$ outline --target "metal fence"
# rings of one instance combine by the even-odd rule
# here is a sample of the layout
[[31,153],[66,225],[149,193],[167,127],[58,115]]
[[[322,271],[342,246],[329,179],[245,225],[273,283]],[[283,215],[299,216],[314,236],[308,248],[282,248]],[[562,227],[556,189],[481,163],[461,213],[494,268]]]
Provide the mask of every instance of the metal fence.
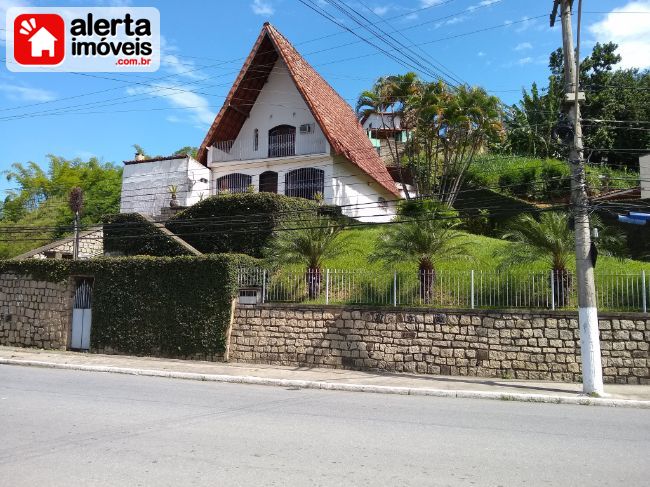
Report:
[[289,134],[284,134],[265,137],[259,136],[257,142],[253,139],[218,141],[213,144],[211,154],[211,162],[225,162],[237,160],[250,160],[264,158],[286,157],[297,155],[322,154],[326,152],[327,145],[324,137],[316,134],[301,135]]
[[[373,272],[362,270],[325,269],[318,271],[274,271],[258,268],[239,269],[238,281],[241,288],[258,288],[262,302],[283,302],[325,304],[365,304],[391,306],[426,306],[450,308],[493,309],[506,308],[577,309],[577,282],[574,274],[570,272],[485,271],[479,270],[464,271],[390,272]],[[601,310],[647,312],[650,282],[644,270],[638,273],[596,274],[598,306]]]

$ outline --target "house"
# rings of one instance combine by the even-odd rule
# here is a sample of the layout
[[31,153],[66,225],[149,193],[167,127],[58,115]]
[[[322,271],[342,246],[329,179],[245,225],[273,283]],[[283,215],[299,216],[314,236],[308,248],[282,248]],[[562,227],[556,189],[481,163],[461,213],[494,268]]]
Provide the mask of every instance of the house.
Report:
[[28,40],[31,44],[31,55],[34,57],[43,57],[43,52],[47,51],[48,57],[53,57],[55,50],[54,46],[57,38],[49,32],[46,28],[42,27],[33,35]]
[[323,199],[325,203],[341,206],[346,215],[365,221],[389,221],[395,214],[395,201],[400,198],[400,192],[352,109],[271,24],[265,23],[253,47],[214,121],[201,144],[196,160],[188,155],[125,161],[121,212],[138,211],[158,218],[170,201],[165,189],[175,184],[180,206],[188,206],[209,195],[254,191],[270,192],[311,199]]
[[390,112],[380,112],[365,115],[361,118],[360,122],[372,144],[384,162],[386,166],[395,166],[395,158],[401,155],[408,139],[408,131],[402,127],[400,115]]

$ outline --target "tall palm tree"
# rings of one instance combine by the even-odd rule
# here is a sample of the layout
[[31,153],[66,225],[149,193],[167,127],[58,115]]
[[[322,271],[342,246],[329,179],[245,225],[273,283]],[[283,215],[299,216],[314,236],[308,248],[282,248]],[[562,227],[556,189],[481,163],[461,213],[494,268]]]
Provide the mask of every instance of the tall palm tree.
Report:
[[[383,129],[396,129],[396,120],[400,119],[400,129],[408,128],[405,121],[404,114],[407,100],[417,91],[420,83],[417,75],[411,71],[403,75],[394,75],[378,78],[371,90],[362,91],[357,101],[356,112],[358,117],[362,118],[374,114],[380,117]],[[400,180],[403,181],[400,144],[388,137],[386,141],[393,161],[393,165],[397,167]],[[410,198],[408,190],[404,188],[406,199]]]
[[387,262],[398,262],[409,261],[417,264],[420,284],[420,298],[425,302],[429,302],[433,294],[433,288],[435,283],[438,265],[441,261],[468,256],[467,245],[462,239],[462,234],[456,230],[458,223],[446,216],[445,212],[434,212],[421,219],[409,219],[405,217],[398,217],[394,225],[388,226],[378,240],[375,250],[370,256],[370,260],[383,260]]
[[574,255],[575,243],[573,232],[569,229],[567,214],[562,212],[547,212],[542,214],[538,220],[529,214],[520,215],[513,223],[510,230],[504,234],[504,238],[513,241],[516,245],[503,250],[508,253],[505,262],[529,263],[536,261],[542,258],[546,259],[553,272],[554,282],[553,291],[556,303],[561,306],[566,306],[568,303],[571,278],[568,272],[568,266]]
[[335,257],[343,251],[341,233],[342,227],[339,223],[326,216],[310,216],[287,222],[276,231],[267,250],[267,255],[270,261],[277,264],[301,264],[306,267],[305,276],[308,291],[309,299],[315,299],[320,293],[320,286],[322,278],[322,268],[324,260]]

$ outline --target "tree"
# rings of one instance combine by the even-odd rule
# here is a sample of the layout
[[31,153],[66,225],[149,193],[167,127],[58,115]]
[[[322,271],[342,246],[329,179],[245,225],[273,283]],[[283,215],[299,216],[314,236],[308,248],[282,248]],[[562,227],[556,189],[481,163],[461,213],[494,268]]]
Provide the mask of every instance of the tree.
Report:
[[[413,173],[418,194],[433,197],[451,206],[454,202],[475,155],[486,147],[489,142],[502,138],[502,113],[500,99],[489,95],[482,88],[463,86],[452,89],[443,82],[424,82],[413,73],[402,75],[388,76],[378,80],[372,90],[363,92],[356,103],[358,115],[378,114],[389,124],[399,117],[401,128],[409,131],[409,140],[401,151],[398,144],[388,141],[392,156],[402,182],[402,159],[406,159],[409,167]],[[408,200],[410,195],[405,190],[405,194]]]
[[[617,51],[618,46],[612,42],[603,44],[597,43],[589,56],[582,60],[580,72],[580,87],[585,92],[587,101],[580,110],[583,121],[583,134],[587,157],[591,163],[608,163],[614,166],[625,165],[635,168],[639,156],[650,151],[650,133],[643,124],[637,121],[650,120],[650,71],[634,69],[617,69],[616,65],[620,62],[621,58]],[[507,142],[503,148],[507,152],[522,155],[565,158],[566,150],[554,136],[554,129],[560,120],[560,108],[564,95],[563,50],[559,49],[551,53],[549,60],[550,77],[548,87],[540,92],[534,83],[530,93],[524,90],[521,103],[511,107],[506,118]]]
[[191,156],[192,158],[196,159],[198,154],[198,147],[190,146],[185,146],[174,152],[174,155],[182,155],[186,154]]
[[279,264],[300,264],[306,267],[305,276],[309,299],[315,299],[320,293],[322,277],[322,266],[326,259],[335,257],[342,252],[341,224],[328,217],[324,216],[304,216],[300,219],[294,219],[284,224],[275,232],[267,252],[267,256],[272,263]]
[[405,215],[398,216],[394,224],[388,225],[380,236],[374,251],[370,257],[371,261],[382,260],[389,263],[408,261],[417,264],[420,287],[420,298],[427,303],[431,301],[435,284],[438,264],[442,261],[468,257],[467,243],[463,241],[463,234],[456,230],[459,225],[458,221],[450,216],[451,211],[440,207],[426,212],[426,216],[419,218],[410,218]]
[[[371,90],[367,90],[361,93],[357,102],[356,109],[357,117],[362,118],[371,115],[378,115],[381,121],[381,129],[397,130],[398,119],[400,124],[400,129],[408,129],[404,115],[407,100],[418,90],[420,82],[416,74],[411,71],[403,75],[394,75],[378,78]],[[401,145],[387,136],[386,141],[393,164],[397,168],[400,182],[404,181],[401,159],[402,153]],[[411,198],[408,190],[404,185],[404,191],[406,199]]]
[[568,264],[573,260],[575,244],[573,232],[569,229],[567,214],[562,212],[547,212],[542,214],[538,221],[530,214],[525,214],[518,217],[513,223],[510,230],[503,235],[504,239],[510,240],[516,244],[508,247],[502,251],[506,256],[504,263],[531,263],[542,258],[546,260],[553,271],[554,285],[553,290],[555,301],[559,306],[566,306],[568,302],[571,279],[568,273]]
[[[75,159],[71,160],[49,154],[46,170],[34,162],[12,164],[10,169],[1,173],[17,187],[8,192],[4,200],[0,204],[0,228],[4,234],[17,236],[12,242],[0,242],[0,257],[10,257],[52,240],[70,232],[73,213],[68,204],[69,194],[72,188],[78,187],[82,190],[87,203],[80,225],[85,226],[97,223],[103,215],[119,211],[121,187],[121,169],[110,163],[104,163],[95,158],[87,160]],[[30,231],[29,240],[24,233],[18,233],[18,229],[26,226],[33,227]]]

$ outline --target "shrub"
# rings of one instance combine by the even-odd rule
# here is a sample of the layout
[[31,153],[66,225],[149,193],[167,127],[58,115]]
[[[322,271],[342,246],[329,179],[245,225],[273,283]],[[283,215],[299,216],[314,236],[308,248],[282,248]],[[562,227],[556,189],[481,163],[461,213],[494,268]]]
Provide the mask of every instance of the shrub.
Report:
[[166,227],[200,251],[206,253],[221,253],[228,252],[241,253],[261,258],[263,250],[268,244],[275,229],[285,221],[304,215],[315,214],[318,210],[318,205],[313,201],[270,193],[240,193],[210,197],[177,214],[167,222]]
[[130,257],[81,261],[49,260],[0,261],[0,272],[12,271],[22,275],[31,275],[39,279],[60,282],[75,276],[91,276],[93,280],[93,292],[91,346],[93,350],[110,348],[121,353],[177,357],[198,357],[212,359],[224,352],[226,333],[230,318],[232,300],[237,294],[237,267],[259,265],[255,259],[239,255],[214,255],[198,257]]
[[448,219],[452,219],[458,216],[458,212],[444,204],[434,199],[412,199],[410,200],[403,200],[399,202],[397,212],[399,216],[408,219],[423,219],[435,215],[438,217]]
[[104,226],[104,253],[117,253],[124,256],[146,255],[160,257],[166,256],[171,257],[191,254],[184,247],[164,233],[153,223],[137,213],[130,213],[126,214],[108,215],[102,218]]

